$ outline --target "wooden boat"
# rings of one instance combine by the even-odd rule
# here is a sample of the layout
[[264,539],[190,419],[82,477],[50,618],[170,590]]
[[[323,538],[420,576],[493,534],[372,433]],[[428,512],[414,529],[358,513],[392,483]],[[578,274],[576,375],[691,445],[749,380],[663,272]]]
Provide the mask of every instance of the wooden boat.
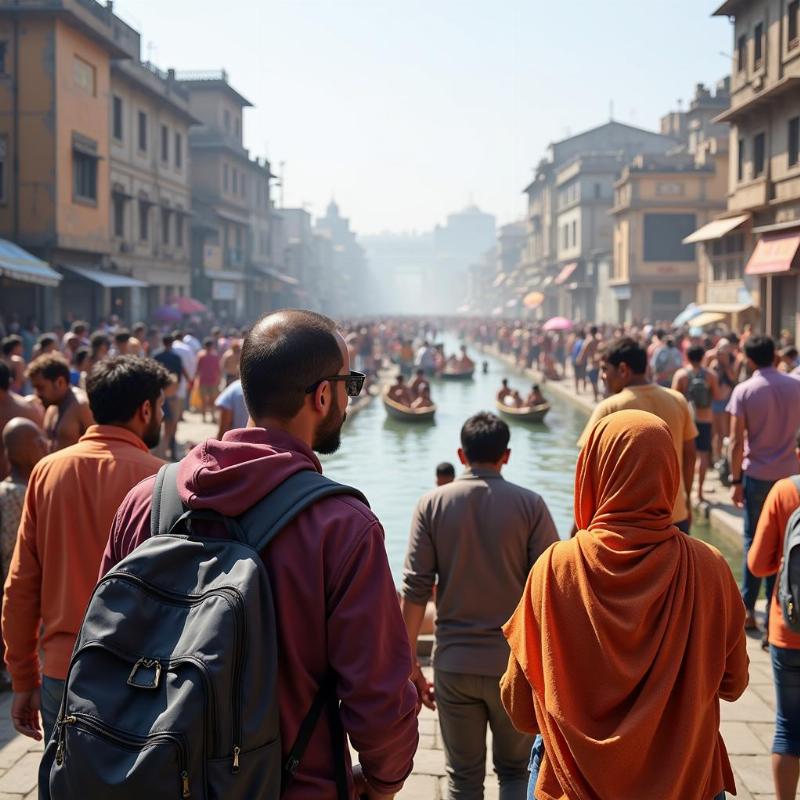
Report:
[[532,407],[528,407],[514,408],[496,400],[496,407],[498,412],[507,418],[525,422],[542,422],[550,409],[550,405],[547,403]]
[[391,418],[404,422],[412,422],[412,423],[433,421],[436,410],[436,406],[422,409],[413,409],[403,405],[389,398],[385,391],[382,398],[387,415]]
[[468,381],[473,379],[475,368],[474,366],[467,370],[459,369],[446,368],[441,372],[439,377],[444,380],[453,381]]

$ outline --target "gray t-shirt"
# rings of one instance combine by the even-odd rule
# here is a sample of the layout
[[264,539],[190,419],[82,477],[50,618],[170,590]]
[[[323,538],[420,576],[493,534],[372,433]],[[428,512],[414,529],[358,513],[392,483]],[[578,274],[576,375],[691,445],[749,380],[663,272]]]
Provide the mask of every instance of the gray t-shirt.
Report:
[[500,628],[511,616],[521,598],[529,571],[542,552],[559,538],[545,501],[534,492],[506,481],[495,471],[469,468],[452,483],[429,492],[418,502],[412,521],[409,545],[404,568],[402,594],[408,601],[422,605],[428,601],[437,578],[436,601],[437,614],[434,668],[450,672],[499,677],[506,669],[509,650]]

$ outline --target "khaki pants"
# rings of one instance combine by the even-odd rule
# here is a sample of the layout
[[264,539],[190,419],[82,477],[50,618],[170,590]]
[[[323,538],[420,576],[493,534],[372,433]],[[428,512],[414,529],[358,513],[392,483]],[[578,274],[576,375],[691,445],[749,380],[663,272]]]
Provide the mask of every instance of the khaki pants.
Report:
[[499,684],[500,677],[457,674],[436,670],[434,674],[434,687],[447,766],[450,800],[482,800],[484,796],[483,784],[486,772],[486,732],[488,723],[493,735],[492,757],[500,788],[499,800],[525,800],[529,775],[528,766],[534,737],[521,734],[514,729],[501,703]]

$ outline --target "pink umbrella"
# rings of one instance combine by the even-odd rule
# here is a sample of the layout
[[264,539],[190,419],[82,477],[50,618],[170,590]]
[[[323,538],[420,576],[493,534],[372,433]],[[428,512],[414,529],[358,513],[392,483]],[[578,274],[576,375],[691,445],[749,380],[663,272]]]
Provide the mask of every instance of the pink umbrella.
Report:
[[572,330],[573,324],[571,321],[564,317],[557,316],[547,321],[543,326],[544,331],[563,331]]
[[193,298],[184,296],[173,298],[172,303],[181,313],[187,315],[206,312],[208,307]]

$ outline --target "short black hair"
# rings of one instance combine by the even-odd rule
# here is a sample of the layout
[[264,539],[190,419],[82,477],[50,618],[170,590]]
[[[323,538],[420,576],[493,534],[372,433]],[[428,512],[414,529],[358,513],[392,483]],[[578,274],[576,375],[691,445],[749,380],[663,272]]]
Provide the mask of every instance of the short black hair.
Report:
[[75,353],[73,361],[75,368],[80,369],[84,362],[89,358],[90,354],[88,348],[84,347],[80,347]]
[[169,384],[169,374],[163,366],[154,360],[136,356],[125,355],[113,357],[100,362],[94,366],[87,377],[86,384],[90,407],[97,424],[121,424],[129,422],[143,403],[149,400],[154,406],[161,393]]
[[438,464],[436,468],[436,477],[448,477],[455,478],[455,468],[452,463],[447,462],[443,462]]
[[116,332],[114,336],[114,340],[116,344],[124,344],[128,343],[131,337],[131,332],[126,329],[121,329]]
[[203,343],[203,347],[207,349],[214,346],[215,343],[213,338],[209,337],[208,337],[204,339]]
[[88,329],[88,323],[81,320],[77,320],[72,323],[71,328],[71,332],[78,334],[84,332]]
[[796,346],[791,345],[786,347],[784,347],[780,352],[780,356],[788,358],[797,358],[798,354],[798,350]]
[[769,367],[773,365],[775,357],[775,344],[771,337],[764,335],[755,335],[748,338],[744,346],[745,355],[755,363],[757,367]]
[[167,333],[162,336],[162,343],[164,347],[169,348],[173,344],[174,338],[172,335]]
[[93,351],[98,349],[103,346],[110,347],[111,342],[109,336],[105,333],[101,331],[97,331],[90,336],[90,346]]
[[68,384],[70,383],[70,371],[68,362],[63,356],[57,353],[52,353],[39,356],[32,361],[27,368],[26,375],[29,379],[40,375],[47,381],[54,381],[61,377],[65,379]]
[[706,351],[703,346],[699,345],[694,345],[689,347],[687,351],[687,357],[689,361],[694,364],[700,363],[702,361]]
[[40,348],[54,344],[56,344],[56,339],[54,335],[46,333],[39,336],[37,343]]
[[286,309],[263,316],[246,335],[242,347],[240,365],[240,377],[247,408],[254,419],[273,417],[280,420],[289,420],[296,416],[305,402],[306,390],[320,380],[338,373],[344,364],[334,321],[323,315],[308,310]]
[[23,345],[23,340],[18,335],[9,335],[2,340],[2,352],[4,356],[10,355],[16,347]]
[[637,341],[630,337],[623,337],[614,341],[608,348],[604,354],[604,360],[610,364],[616,367],[625,362],[634,374],[639,375],[645,374],[647,370],[647,352]]
[[11,379],[11,371],[6,362],[0,361],[0,390],[5,391],[9,390]]
[[461,445],[468,462],[492,464],[497,463],[503,456],[507,450],[510,439],[510,430],[507,424],[497,416],[488,412],[481,412],[467,419],[461,430]]

